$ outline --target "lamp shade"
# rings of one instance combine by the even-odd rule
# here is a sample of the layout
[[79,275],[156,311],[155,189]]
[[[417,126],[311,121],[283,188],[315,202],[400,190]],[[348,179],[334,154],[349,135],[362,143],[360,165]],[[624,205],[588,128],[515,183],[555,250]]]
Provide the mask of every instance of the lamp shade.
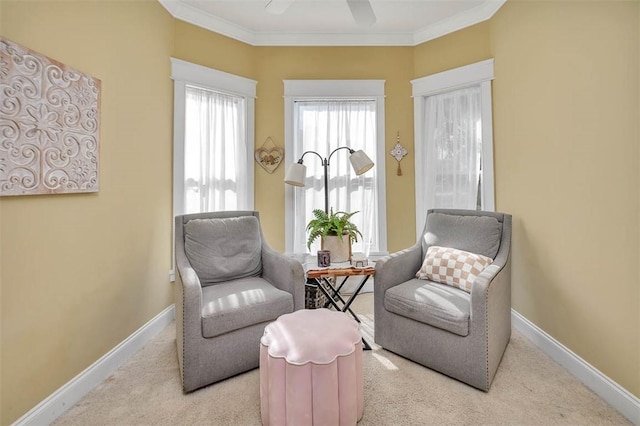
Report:
[[292,163],[289,167],[285,175],[284,182],[290,185],[302,187],[305,186],[306,170],[306,166],[301,163]]
[[354,152],[350,155],[349,159],[354,170],[356,175],[360,175],[371,169],[374,165],[373,161],[361,150],[359,150]]

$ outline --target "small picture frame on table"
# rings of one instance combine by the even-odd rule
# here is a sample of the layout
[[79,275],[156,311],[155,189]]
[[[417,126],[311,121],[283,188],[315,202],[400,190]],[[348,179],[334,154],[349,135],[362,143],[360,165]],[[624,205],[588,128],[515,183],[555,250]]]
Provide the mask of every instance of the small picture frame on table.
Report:
[[317,261],[318,267],[326,267],[330,266],[330,251],[326,250],[319,250],[317,253]]

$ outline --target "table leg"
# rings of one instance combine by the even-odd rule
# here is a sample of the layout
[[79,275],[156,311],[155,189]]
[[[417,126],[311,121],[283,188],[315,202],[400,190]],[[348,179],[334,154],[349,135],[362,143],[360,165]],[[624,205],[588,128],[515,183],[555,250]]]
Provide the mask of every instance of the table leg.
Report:
[[[342,298],[339,293],[341,289],[349,278],[346,275],[340,284],[337,288],[334,288],[328,278],[324,277],[320,278],[332,289],[333,293],[332,297],[336,297],[337,296],[344,305],[346,303]],[[329,302],[327,302],[324,307],[327,307],[329,304]]]
[[365,275],[363,280],[361,282],[356,290],[351,296],[346,303],[343,308],[343,312],[347,311],[348,309],[351,313],[350,306],[355,298],[359,293],[369,278],[369,275]]
[[[339,293],[340,290],[348,279],[348,277],[345,278],[340,285],[336,288],[325,278],[313,278],[316,286],[327,298],[327,303],[323,306],[326,307],[332,305],[335,309],[346,313],[348,311],[359,324],[361,321],[355,313],[351,310],[350,306],[353,302],[364,286],[369,279],[369,275],[365,275],[356,289],[346,302]],[[371,350],[371,347],[366,340],[362,336],[363,350]],[[323,287],[321,280],[324,280],[327,285],[331,288],[333,295],[330,295],[328,291]],[[336,298],[344,305],[341,309],[337,303]]]
[[[366,283],[369,278],[369,275],[365,275],[361,282],[357,288],[344,305],[342,309],[343,312],[349,311],[354,317],[357,322],[361,324],[361,321],[354,312],[350,309],[350,305],[351,305],[355,298],[360,292]],[[365,350],[371,350],[371,347],[366,340],[362,336],[363,348]]]
[[342,311],[342,309],[338,306],[336,302],[318,280],[314,278],[316,282],[316,287],[320,289],[321,292],[327,297],[327,301],[337,309],[335,310]]
[[372,350],[371,346],[370,346],[364,338],[363,336],[362,338],[363,346],[363,350]]
[[[347,302],[343,299],[339,292],[348,278],[347,276],[340,285],[335,289],[328,279],[323,277],[322,279],[331,289],[334,294],[325,304],[324,307],[330,306],[332,300],[335,302],[335,296],[343,304],[343,308],[336,308],[344,312],[348,310],[357,322],[361,322],[360,321],[356,314],[348,307],[344,308]],[[332,303],[335,306],[337,306],[336,303]],[[321,285],[317,280],[316,282]]]

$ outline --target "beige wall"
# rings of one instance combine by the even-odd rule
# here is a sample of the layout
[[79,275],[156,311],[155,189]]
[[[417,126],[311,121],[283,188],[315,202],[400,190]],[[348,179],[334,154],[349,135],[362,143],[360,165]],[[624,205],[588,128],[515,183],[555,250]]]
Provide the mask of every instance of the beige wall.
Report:
[[172,55],[176,58],[237,75],[256,80],[255,67],[256,48],[241,42],[175,19],[174,46]]
[[418,78],[485,60],[492,57],[490,46],[490,23],[486,21],[420,45],[414,47],[414,78]]
[[170,78],[170,60],[173,38],[173,18],[155,1],[133,2],[42,2],[2,1],[0,28],[3,36],[102,80],[100,160],[100,191],[95,194],[5,197],[0,198],[1,362],[1,425],[11,423],[95,361],[172,303],[168,272],[171,267],[172,84]]
[[514,214],[512,306],[521,314],[635,395],[640,397],[640,281],[638,273],[639,239],[639,129],[639,2],[508,2],[491,20],[491,48],[495,57],[494,120],[497,208]]
[[[385,112],[386,154],[396,145],[396,132],[400,132],[402,142],[413,152],[413,113],[410,80],[412,76],[412,48],[393,48],[376,47],[360,48],[306,48],[264,47],[257,51],[258,98],[256,104],[256,146],[260,146],[269,135],[279,146],[284,146],[284,118],[283,79],[385,79]],[[397,162],[387,154],[386,160],[387,215],[393,222],[406,224],[403,226],[390,225],[394,231],[388,233],[388,245],[393,250],[400,249],[415,238],[413,226],[415,219],[413,155],[408,155],[403,161],[403,176],[396,176]],[[267,239],[278,250],[284,250],[284,173],[289,164],[298,159],[286,158],[283,164],[271,175],[256,166],[255,207],[260,210]]]
[[[253,47],[172,19],[154,0],[139,2],[19,2],[0,0],[0,34],[102,79],[101,191],[97,194],[0,198],[1,393],[0,424],[10,423],[124,339],[172,302],[167,273],[170,267],[172,98],[169,56],[259,80],[256,108],[256,147],[269,136],[284,147],[282,79],[386,79],[386,152],[394,146],[397,130],[410,153],[402,162],[404,176],[396,176],[396,160],[386,156],[387,207],[389,248],[392,252],[412,244],[415,238],[413,115],[410,79],[495,57],[494,116],[497,209],[514,214],[513,305],[516,310],[639,397],[640,210],[638,74],[640,9],[638,1],[597,3],[508,2],[491,20],[416,47],[323,48]],[[284,250],[284,169],[293,159],[288,158],[272,175],[255,166],[256,208],[261,211],[266,237],[277,250]]]

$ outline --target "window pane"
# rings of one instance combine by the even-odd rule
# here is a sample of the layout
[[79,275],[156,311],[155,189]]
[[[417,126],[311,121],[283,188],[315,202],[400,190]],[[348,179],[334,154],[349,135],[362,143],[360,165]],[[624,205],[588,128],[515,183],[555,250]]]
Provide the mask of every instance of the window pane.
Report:
[[184,175],[185,195],[185,213],[190,213],[220,210],[232,210],[245,208],[243,201],[247,190],[245,118],[244,98],[220,93],[205,89],[188,86],[186,90],[185,147],[185,171]]
[[[349,147],[354,150],[362,149],[376,164],[376,100],[333,100],[329,101],[295,101],[294,124],[294,157],[299,158],[305,151],[316,151],[323,159],[328,157],[333,150],[340,147]],[[368,253],[379,249],[379,233],[375,168],[360,176],[356,176],[351,167],[349,160],[349,150],[336,151],[329,160],[328,171],[328,190],[329,206],[335,211],[359,212],[351,219],[365,237],[353,245],[353,251]],[[312,209],[324,209],[325,196],[323,163],[319,157],[313,154],[307,154],[304,159],[304,163],[307,168],[306,187],[295,190],[294,198],[295,202],[294,252],[306,252],[306,225],[312,218]],[[311,248],[312,254],[319,249],[321,243],[317,240]]]
[[427,97],[425,101],[426,179],[426,197],[427,205],[434,208],[448,208],[475,209],[482,203],[480,197],[482,138],[480,86],[476,86]]
[[[416,202],[416,233],[419,237],[426,221],[426,213],[429,209],[441,207],[494,210],[493,136],[491,82],[494,77],[493,58],[451,70],[412,80],[415,113],[420,119],[415,120]],[[440,169],[435,163],[442,162]],[[453,158],[461,161],[457,165]]]

